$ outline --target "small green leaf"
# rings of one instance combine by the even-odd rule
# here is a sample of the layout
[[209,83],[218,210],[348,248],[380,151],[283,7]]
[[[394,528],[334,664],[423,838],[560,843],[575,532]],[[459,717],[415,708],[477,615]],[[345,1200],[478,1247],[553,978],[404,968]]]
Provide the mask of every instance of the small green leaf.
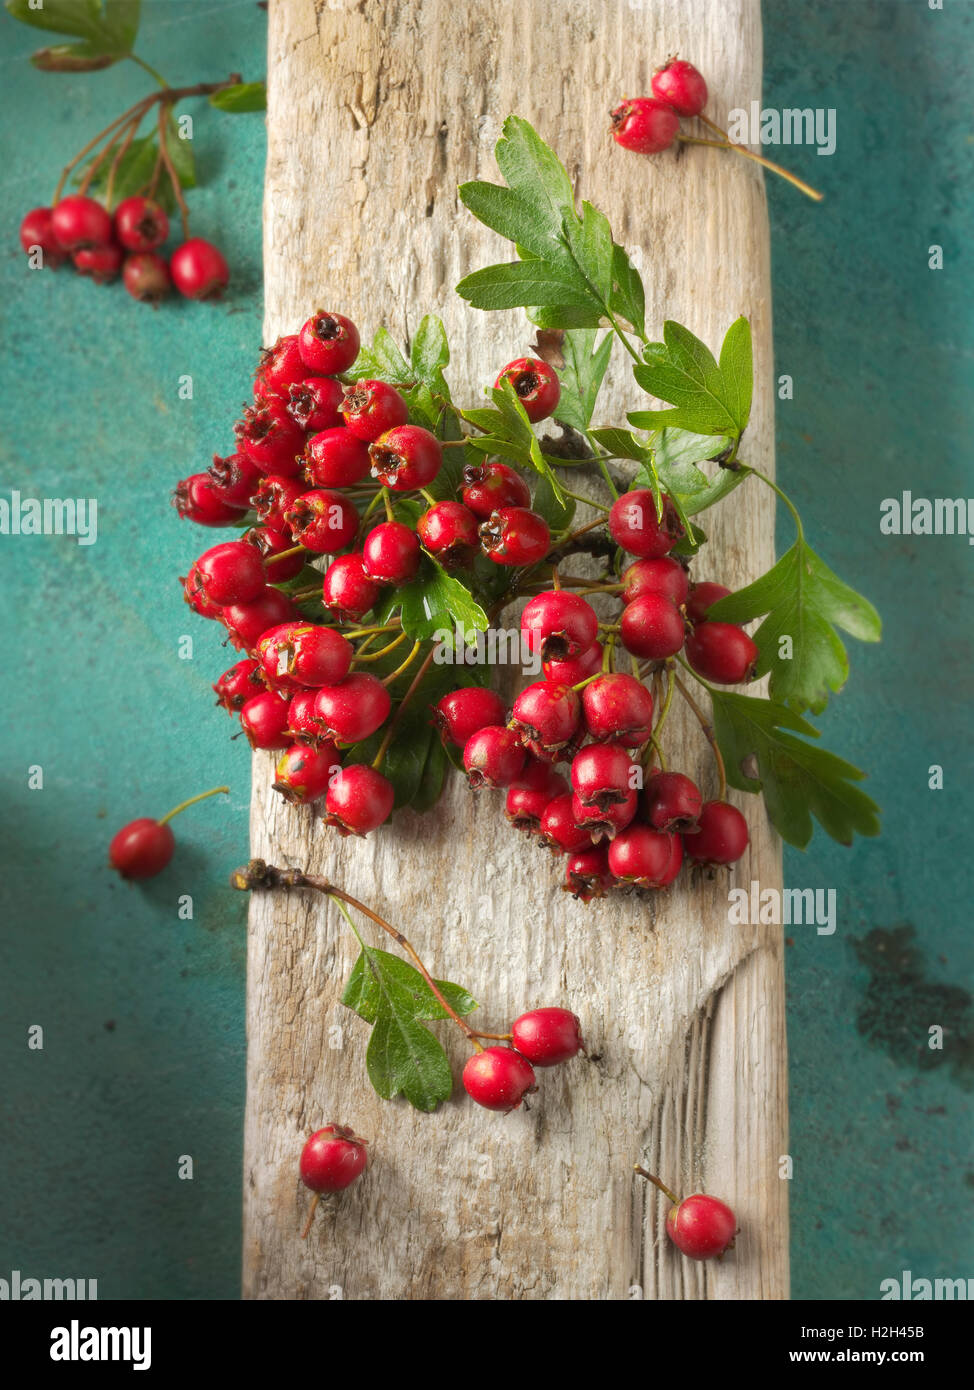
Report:
[[29,0],[4,0],[6,9],[14,19],[34,27],[63,34],[68,34],[92,40],[97,39],[101,26],[101,6],[98,0],[47,0],[39,7],[30,4]]
[[449,393],[443,374],[450,361],[450,353],[446,333],[442,322],[437,316],[427,314],[422,320],[411,343],[411,363],[416,374],[433,389],[437,390],[449,400]]
[[588,328],[566,331],[561,348],[565,364],[559,372],[561,395],[554,416],[556,420],[583,433],[587,431],[593,417],[598,395],[610,359],[614,339],[611,333],[606,334],[596,349],[596,331]]
[[214,108],[231,113],[242,113],[266,110],[266,83],[261,82],[235,84],[210,94],[209,101]]
[[171,113],[167,125],[168,137],[166,142],[172,164],[182,189],[197,187],[194,157],[190,140],[180,138],[177,125]]
[[560,238],[566,218],[574,217],[573,191],[567,172],[553,151],[538,135],[528,121],[512,114],[504,122],[502,135],[495,148],[496,162],[507,184],[532,207],[538,223],[554,238]]
[[637,427],[652,429],[671,426],[702,434],[740,436],[748,421],[751,396],[751,361],[750,330],[746,320],[739,318],[727,333],[720,366],[707,347],[686,328],[668,319],[664,325],[664,342],[647,344],[644,349],[645,364],[633,368],[635,380],[648,392],[673,405],[674,409],[631,412],[627,419]]
[[633,487],[647,487],[652,491],[658,519],[662,517],[661,489],[653,450],[635,438],[631,432],[618,427],[606,427],[589,431],[589,437],[611,455],[636,461],[640,466],[633,481]]
[[[75,0],[45,0],[39,5],[31,5],[29,0],[4,0],[5,7],[14,19],[36,28],[76,37],[85,41],[82,45],[63,46],[78,59],[122,58],[130,53],[138,29],[140,16],[140,0]],[[44,66],[39,54],[34,56],[35,65],[53,71],[80,71],[94,69]],[[58,52],[54,50],[41,50],[41,54]],[[107,62],[100,62],[97,66],[109,66]]]
[[488,266],[465,277],[456,287],[458,293],[475,307],[490,310],[503,310],[531,306],[552,307],[573,306],[596,312],[600,307],[587,288],[582,276],[571,279],[537,258],[528,261]]
[[[382,1007],[386,993],[394,993],[416,1020],[433,1021],[447,1019],[448,1015],[417,969],[399,956],[370,946],[360,954],[351,972],[342,997],[342,1003],[353,1010],[367,1023],[374,1023]],[[437,986],[456,1013],[466,1017],[480,1006],[463,987],[452,983],[436,980]]]
[[398,589],[401,602],[403,630],[413,639],[429,640],[439,630],[452,629],[457,622],[467,629],[487,630],[488,625],[487,616],[466,586],[458,579],[451,576],[432,556],[424,555],[419,574],[413,580]]

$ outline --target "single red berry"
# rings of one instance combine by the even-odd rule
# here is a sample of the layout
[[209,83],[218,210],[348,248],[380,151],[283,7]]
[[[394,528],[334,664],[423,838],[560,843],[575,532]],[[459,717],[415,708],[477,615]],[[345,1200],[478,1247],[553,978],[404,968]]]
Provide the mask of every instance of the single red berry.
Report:
[[292,691],[302,686],[316,687],[339,684],[349,672],[353,651],[350,643],[334,629],[299,621],[279,625],[264,633],[257,645],[256,655],[260,661],[265,678],[272,687],[285,691]]
[[703,77],[692,63],[674,58],[655,71],[651,83],[654,96],[671,106],[679,116],[688,118],[696,116],[704,109],[708,98],[707,86]]
[[650,489],[635,489],[619,496],[609,512],[609,530],[616,543],[625,550],[644,559],[655,559],[666,555],[683,535],[684,531],[670,499],[665,494],[661,495],[663,514],[661,521],[657,516],[655,500]]
[[710,608],[721,599],[730,595],[732,591],[725,586],[711,581],[703,581],[692,586],[686,602],[686,612],[688,620],[695,625],[704,621]]
[[336,1193],[349,1187],[365,1170],[368,1162],[367,1141],[357,1136],[351,1128],[330,1123],[310,1136],[303,1147],[300,1160],[300,1174],[302,1182],[316,1194]]
[[563,888],[576,898],[586,903],[595,898],[604,896],[608,889],[615,885],[615,880],[608,867],[608,853],[605,845],[596,845],[575,853],[570,853],[566,863],[566,876]]
[[492,725],[480,729],[470,737],[464,747],[463,760],[470,787],[476,789],[486,786],[492,788],[508,787],[516,782],[525,765],[526,753],[515,732],[505,727]]
[[201,585],[201,581],[194,561],[186,577],[180,577],[184,599],[194,612],[205,618],[213,620],[222,620],[223,614],[223,607],[214,603],[207,597]]
[[369,470],[369,455],[367,446],[344,426],[322,429],[308,441],[305,453],[305,466],[308,478],[317,486],[330,487],[350,487],[366,476]]
[[531,499],[530,491],[523,477],[510,466],[499,461],[492,460],[480,465],[471,465],[464,468],[463,477],[462,501],[480,520],[487,520],[495,510],[508,507],[528,507]]
[[295,743],[286,749],[277,763],[273,786],[290,804],[306,804],[316,801],[326,794],[331,779],[338,776],[340,771],[339,755],[333,743],[327,742],[314,749],[305,743]]
[[298,691],[290,697],[288,715],[288,731],[294,740],[308,743],[316,747],[327,741],[325,733],[315,709],[315,703],[318,693],[316,689],[306,688]]
[[79,195],[71,195],[64,198],[53,208],[51,216],[51,229],[58,244],[68,252],[107,246],[113,241],[112,219],[104,207],[92,198]]
[[569,660],[591,650],[597,640],[598,618],[594,610],[585,598],[565,590],[541,593],[530,600],[524,609],[521,618],[521,629],[531,653],[540,653],[543,662]]
[[574,686],[601,670],[603,659],[603,646],[596,641],[592,646],[576,657],[565,660],[548,660],[542,662],[545,678],[564,684]]
[[465,1090],[475,1102],[488,1110],[507,1113],[519,1107],[525,1095],[536,1089],[536,1081],[533,1069],[527,1059],[508,1046],[492,1046],[471,1055],[463,1069],[462,1079]]
[[208,475],[212,481],[214,493],[235,508],[247,510],[253,495],[260,484],[262,475],[258,466],[243,453],[235,453],[225,457],[214,455]]
[[628,790],[621,801],[609,802],[604,805],[583,803],[577,794],[572,797],[571,815],[577,825],[586,829],[593,844],[598,844],[604,840],[611,841],[633,821],[638,807],[638,794],[636,790]]
[[199,557],[194,566],[200,586],[209,600],[219,605],[245,603],[257,597],[265,587],[266,579],[262,560],[253,548],[241,541],[231,541],[214,546]]
[[678,561],[667,555],[659,558],[636,560],[623,571],[621,581],[623,586],[621,595],[622,603],[628,604],[648,593],[657,593],[666,596],[678,607],[686,602],[689,585],[686,571]]
[[574,758],[571,767],[571,784],[581,803],[601,809],[614,804],[627,802],[631,792],[639,785],[637,777],[638,765],[634,764],[628,749],[617,741],[585,746]]
[[659,888],[671,868],[674,840],[679,844],[679,837],[655,830],[643,824],[632,824],[621,830],[611,842],[608,853],[609,868],[618,880],[642,888]]
[[505,807],[505,815],[508,822],[515,829],[524,831],[529,834],[540,834],[542,816],[549,805],[561,794],[567,793],[568,785],[566,780],[558,774],[553,772],[553,785],[541,790],[535,790],[516,785],[511,786],[507,792]]
[[289,537],[292,533],[284,520],[285,513],[289,510],[294,501],[306,490],[305,485],[300,479],[278,475],[270,475],[265,477],[251,499],[254,508],[261,523]]
[[181,518],[190,520],[201,525],[217,527],[228,525],[244,516],[247,509],[227,502],[209,473],[199,473],[191,476],[177,483],[172,496],[172,502]]
[[223,608],[220,615],[235,647],[249,651],[254,649],[261,638],[268,630],[297,619],[299,615],[293,601],[279,589],[268,584],[255,598],[247,602],[228,605]]
[[622,643],[629,652],[643,659],[662,660],[675,655],[683,647],[685,636],[684,619],[671,599],[660,593],[647,593],[626,606],[622,613],[620,636]]
[[262,351],[257,376],[266,393],[286,402],[292,385],[300,382],[308,375],[300,354],[297,334],[278,336],[273,346]]
[[229,268],[223,255],[216,246],[201,238],[191,238],[175,250],[170,259],[170,272],[176,289],[187,298],[200,301],[219,298],[229,281]]
[[514,1047],[535,1067],[553,1066],[570,1060],[585,1048],[578,1016],[568,1010],[554,1007],[546,1007],[528,1011],[513,1022],[511,1030]]
[[154,252],[165,241],[169,233],[169,219],[163,208],[154,200],[140,196],[133,196],[120,202],[114,213],[114,231],[117,241],[128,251],[140,253]]
[[79,249],[72,254],[73,263],[78,273],[90,277],[96,284],[108,284],[117,277],[121,267],[123,253],[116,244]]
[[366,739],[384,723],[391,711],[391,698],[386,688],[379,679],[367,673],[351,673],[339,684],[323,686],[318,690],[315,703],[315,713],[325,733],[333,738],[336,743],[353,743]]
[[392,812],[395,794],[392,784],[379,771],[365,764],[357,764],[344,768],[332,781],[327,791],[325,823],[335,828],[344,836],[351,835],[364,836],[384,823]]
[[495,388],[500,388],[505,381],[510,382],[530,421],[538,422],[552,415],[557,407],[560,397],[560,384],[556,373],[550,365],[539,359],[523,357],[513,361],[502,369],[495,381]]
[[524,747],[537,757],[549,761],[560,761],[564,751],[578,733],[581,716],[581,704],[578,694],[569,687],[541,680],[523,690],[515,701],[509,726],[518,736]]
[[261,526],[251,528],[242,534],[241,539],[255,548],[264,560],[267,577],[275,584],[282,583],[297,576],[305,566],[305,557],[301,554],[288,554],[283,558],[278,558],[294,548],[293,538],[289,534],[271,527]]
[[479,544],[477,517],[465,506],[455,501],[446,500],[436,503],[420,517],[417,523],[417,532],[424,547],[444,565],[470,565]]
[[67,251],[58,240],[53,227],[53,214],[50,208],[40,207],[31,210],[25,215],[20,228],[20,243],[25,253],[31,255],[41,251],[41,263],[46,268],[55,269],[63,263],[67,256]]
[[326,375],[338,375],[352,366],[358,354],[360,342],[358,330],[352,321],[340,314],[317,311],[302,327],[298,335],[301,355],[310,373]]
[[632,676],[624,673],[607,673],[599,676],[582,690],[582,703],[585,725],[592,738],[599,742],[612,740],[634,748],[646,742],[652,730],[653,710],[652,696],[644,684]]
[[680,773],[659,771],[652,774],[646,784],[643,795],[643,809],[647,820],[654,829],[669,832],[680,832],[691,831],[696,828],[703,803],[700,791],[690,778]]
[[129,254],[125,258],[122,272],[123,284],[127,292],[137,301],[151,303],[154,307],[171,292],[172,282],[168,264],[163,257],[153,252]]
[[404,424],[385,431],[369,448],[372,476],[394,491],[409,491],[427,486],[439,473],[443,457],[441,444],[431,432],[420,426]]
[[421,552],[420,542],[415,532],[403,523],[393,521],[378,524],[366,538],[362,552],[364,571],[369,578],[381,583],[402,584],[413,578],[419,567]]
[[547,522],[538,514],[526,508],[509,507],[497,510],[478,528],[482,547],[490,560],[502,565],[519,566],[534,564],[544,558],[550,546],[550,532]]
[[318,489],[301,494],[292,504],[285,514],[284,520],[296,542],[313,552],[333,555],[350,545],[358,532],[360,518],[355,506],[339,492],[325,489]]
[[502,725],[506,717],[506,704],[494,690],[478,686],[471,686],[443,695],[432,711],[433,722],[444,740],[462,748],[474,734],[491,725]]
[[287,748],[291,742],[288,732],[289,716],[289,701],[276,691],[264,690],[247,701],[240,712],[240,724],[253,749],[273,750]]
[[245,408],[242,420],[234,426],[239,449],[264,473],[288,477],[299,474],[306,436],[278,400],[268,400],[256,406]]
[[263,688],[259,675],[259,662],[250,658],[238,661],[222,675],[212,687],[217,696],[217,703],[227,710],[228,714],[239,711],[246,702]]
[[686,855],[695,862],[708,865],[731,864],[740,859],[748,846],[749,838],[746,820],[739,810],[728,803],[720,801],[705,802],[700,812],[696,831],[685,833],[683,842]]
[[357,552],[336,557],[329,565],[323,578],[323,602],[340,621],[362,618],[373,606],[381,593],[380,585],[366,574],[362,555]]
[[339,408],[343,397],[343,388],[340,382],[330,377],[305,377],[289,386],[287,411],[303,430],[316,433],[341,427],[342,421]]
[[380,380],[365,379],[357,382],[346,389],[341,405],[341,415],[347,428],[360,439],[368,443],[375,442],[384,433],[406,423],[409,411],[406,401],[394,387]]
[[557,853],[573,854],[591,848],[591,836],[587,827],[578,825],[572,814],[573,796],[567,792],[549,802],[541,815],[539,829],[542,843]]
[[175,847],[174,835],[168,823],[161,823],[150,818],[139,818],[126,825],[115,834],[108,849],[111,866],[124,878],[139,880],[155,876],[171,862]]
[[720,684],[737,684],[749,681],[753,678],[759,655],[757,645],[741,627],[718,621],[705,621],[694,627],[686,642],[686,652],[689,663],[704,678]]
[[628,150],[645,154],[654,154],[667,148],[673,143],[679,128],[679,117],[670,105],[653,97],[638,97],[625,100],[611,112],[612,134],[618,144]]
[[733,1246],[737,1228],[736,1218],[732,1210],[721,1200],[704,1194],[695,1194],[685,1198],[670,1210],[666,1219],[667,1234],[680,1251],[690,1259],[700,1260],[718,1257]]

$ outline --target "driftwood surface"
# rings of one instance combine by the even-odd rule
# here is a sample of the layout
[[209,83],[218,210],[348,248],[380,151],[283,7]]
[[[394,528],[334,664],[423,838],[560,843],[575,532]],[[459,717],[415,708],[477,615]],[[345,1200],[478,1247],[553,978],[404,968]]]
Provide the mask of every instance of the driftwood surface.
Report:
[[[584,907],[559,890],[562,868],[506,827],[500,793],[472,795],[456,776],[433,814],[404,814],[366,841],[342,840],[273,793],[270,755],[254,758],[252,853],[327,876],[397,922],[437,975],[464,983],[482,1003],[479,1027],[501,1033],[521,1010],[541,1004],[571,1005],[598,1060],[545,1071],[531,1107],[502,1118],[474,1107],[461,1090],[433,1116],[378,1099],[365,1076],[368,1027],[339,1003],[358,947],[336,909],[316,894],[255,894],[250,913],[243,1293],[246,1298],[463,1299],[787,1298],[787,1194],[777,1164],[787,1149],[785,1015],[780,928],[729,926],[726,876],[682,878],[655,901],[625,896]],[[265,342],[297,327],[314,307],[340,309],[358,321],[366,341],[381,323],[402,343],[427,311],[441,315],[450,334],[454,393],[473,404],[504,361],[529,350],[534,332],[521,314],[472,311],[453,292],[464,273],[510,255],[510,248],[466,213],[455,194],[460,181],[498,178],[492,152],[506,114],[523,114],[560,153],[579,191],[608,214],[616,238],[631,249],[645,281],[650,332],[675,317],[716,348],[732,319],[744,312],[754,328],[756,388],[747,459],[773,470],[772,352],[768,230],[762,178],[749,161],[690,145],[651,159],[625,154],[607,136],[607,110],[618,97],[646,92],[654,65],[679,51],[707,74],[715,120],[761,94],[760,0],[567,0],[563,3],[432,0],[270,0]],[[705,518],[711,540],[697,575],[740,587],[773,559],[773,505],[770,491],[750,483]],[[308,1201],[295,1162],[304,1136],[333,1119],[372,1139],[373,1165],[351,1195],[321,1208],[309,1240],[298,1239]],[[710,1190],[734,1206],[741,1228],[734,1251],[720,1262],[690,1263],[665,1238],[666,1202],[631,1172],[637,1161],[685,1192]],[[741,797],[753,842],[729,881],[780,888],[780,852],[758,799]],[[678,711],[667,732],[671,761],[716,791],[711,759],[699,730]],[[596,422],[623,423],[635,391],[620,350]],[[458,1029],[436,1024],[459,1074],[466,1051]]]

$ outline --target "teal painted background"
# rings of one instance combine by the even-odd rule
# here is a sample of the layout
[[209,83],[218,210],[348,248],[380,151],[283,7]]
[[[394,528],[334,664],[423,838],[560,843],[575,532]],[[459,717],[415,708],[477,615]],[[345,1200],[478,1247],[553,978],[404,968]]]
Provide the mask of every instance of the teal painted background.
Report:
[[[200,538],[160,504],[174,481],[224,451],[260,336],[260,212],[264,135],[260,116],[227,117],[195,102],[195,152],[205,183],[191,195],[194,231],[222,244],[235,271],[230,294],[220,306],[166,305],[155,313],[70,275],[29,276],[14,243],[21,211],[49,198],[56,172],[80,140],[145,91],[147,78],[130,64],[88,77],[46,77],[25,62],[43,38],[3,18],[5,255],[0,262],[6,316],[1,494],[97,496],[100,538],[89,548],[66,538],[0,538],[8,675],[3,749],[2,1046],[0,1272],[98,1278],[101,1297],[236,1298],[238,1290],[244,983],[244,904],[224,888],[226,871],[245,855],[250,757],[210,702],[209,682],[231,661],[211,627],[189,619],[174,585]],[[823,557],[878,603],[887,623],[883,647],[855,648],[848,692],[822,723],[829,744],[872,772],[870,789],[885,809],[885,837],[847,852],[818,837],[807,854],[785,856],[789,884],[838,890],[839,931],[827,938],[796,927],[788,954],[794,1297],[876,1299],[883,1277],[970,1275],[972,1247],[957,1216],[974,1182],[965,1126],[971,1063],[970,835],[971,557],[964,538],[880,537],[879,502],[907,487],[924,496],[965,496],[970,488],[971,373],[970,140],[964,67],[971,54],[974,6],[951,0],[937,13],[922,0],[834,0],[816,5],[766,2],[766,105],[837,107],[838,149],[830,159],[803,148],[779,154],[829,195],[819,208],[772,181],[776,369],[795,378],[795,400],[778,405],[779,471]],[[139,51],[175,84],[264,71],[264,13],[249,0],[211,6],[159,0],[146,5]],[[188,811],[172,868],[142,890],[120,883],[104,865],[110,831],[134,814],[161,814],[186,795],[225,780],[233,793]],[[944,1053],[923,1046],[931,1022],[948,1027]],[[43,1024],[45,1050],[27,1051],[25,1029]],[[177,1181],[176,1159],[194,1155],[195,1181]],[[944,245],[944,271],[926,269],[929,244]],[[927,790],[927,767],[944,765],[945,790]],[[27,791],[27,767],[44,767],[44,790]],[[178,377],[193,374],[194,400],[178,400]],[[194,921],[178,919],[179,895],[193,896]],[[194,660],[176,655],[183,633],[195,638]]]

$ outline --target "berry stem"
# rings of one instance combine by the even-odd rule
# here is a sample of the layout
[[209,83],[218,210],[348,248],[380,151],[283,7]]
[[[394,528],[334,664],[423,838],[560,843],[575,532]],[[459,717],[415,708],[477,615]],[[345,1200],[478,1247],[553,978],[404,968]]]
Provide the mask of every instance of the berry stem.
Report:
[[653,729],[653,740],[658,740],[663,726],[671,708],[675,686],[675,674],[672,662],[668,662],[666,668],[668,681],[666,694],[657,720]]
[[383,487],[381,491],[382,500],[388,522],[393,522],[395,519],[388,487]]
[[139,127],[142,117],[135,118],[124,128],[125,134],[110,166],[106,187],[106,207],[111,211],[114,194],[114,187],[118,169]]
[[[410,652],[404,661],[391,673],[382,679],[382,684],[387,686],[391,684],[402,674],[409,668],[416,656],[422,644],[422,639],[416,639]],[[403,637],[409,635],[404,633]]]
[[707,125],[725,137],[721,141],[679,134],[675,137],[684,143],[700,145],[729,150],[752,160],[782,177],[813,200],[819,202],[823,200],[824,195],[780,165],[742,145],[732,142],[720,128],[705,118],[701,117]]
[[572,690],[577,693],[594,681],[601,678],[604,673],[601,669],[571,687]]
[[229,793],[229,786],[218,786],[182,802],[171,810],[156,823],[161,825],[165,824],[190,806],[196,803],[219,793]]
[[320,1199],[321,1193],[314,1193],[311,1201],[305,1226],[302,1232],[301,1239],[305,1240],[309,1234]]
[[305,553],[306,548],[301,545],[296,545],[288,549],[279,552],[264,559],[265,566],[276,563],[285,558],[289,558],[299,554]]
[[708,720],[700,707],[687,688],[674,671],[674,680],[677,689],[696,717],[704,734],[711,746],[717,767],[719,780],[719,798],[722,802],[726,798],[727,784],[725,767],[722,755],[716,740],[712,724]]
[[[597,452],[595,456],[600,470],[611,495],[614,501],[618,500],[619,494],[610,474],[606,464],[606,457]],[[611,509],[607,508],[603,509],[607,511]]]
[[[602,503],[590,498],[574,492],[565,487],[563,483],[560,483],[561,490],[568,496],[572,497],[575,500],[597,509],[603,512],[608,513],[611,509]],[[610,488],[612,488],[611,479],[606,478]],[[615,493],[613,488],[614,497],[618,497]]]
[[168,87],[167,82],[157,70],[140,57],[134,53],[128,53],[128,58],[140,67],[156,80],[160,87],[165,91]]
[[354,629],[343,634],[347,640],[363,636],[398,630],[401,626],[401,621],[398,619],[387,624]]
[[634,1165],[634,1171],[652,1184],[670,1200],[675,1206],[679,1206],[679,1200],[670,1189],[663,1184],[661,1180],[648,1172],[638,1165]]
[[600,517],[595,520],[590,522],[567,535],[559,544],[559,550],[562,549],[579,537],[595,528],[605,524],[604,517]]
[[181,183],[172,161],[168,146],[168,121],[171,110],[171,102],[160,102],[158,110],[158,133],[160,154],[172,187],[173,193],[180,213],[183,241],[189,240],[189,212],[182,189]]
[[[408,633],[401,632],[393,641],[377,651],[365,655],[357,653],[352,662],[353,666],[363,663],[374,661],[378,659],[392,651],[408,638]],[[374,635],[369,637],[358,651],[363,652],[368,643],[373,639]]]
[[391,720],[372,766],[375,771],[379,769],[406,708],[409,702],[432,663],[436,652],[437,647],[433,646],[421,665]]

